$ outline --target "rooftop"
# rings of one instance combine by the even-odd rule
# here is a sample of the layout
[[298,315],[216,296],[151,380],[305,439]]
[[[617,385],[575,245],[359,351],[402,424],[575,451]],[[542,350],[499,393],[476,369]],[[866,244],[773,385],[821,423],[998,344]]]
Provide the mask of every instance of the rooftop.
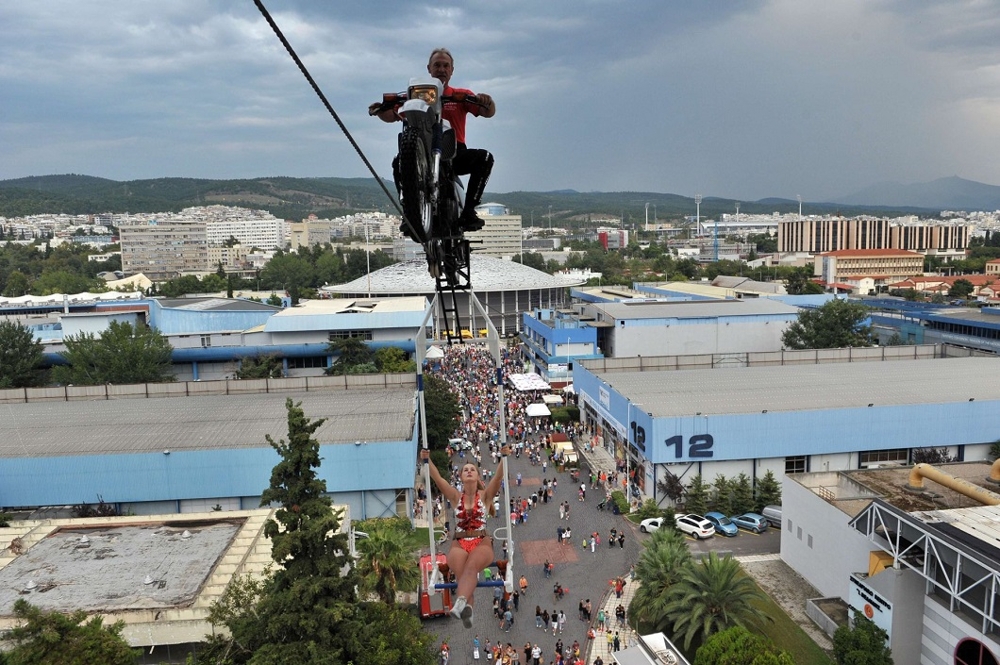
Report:
[[[150,647],[199,641],[212,630],[207,621],[209,609],[234,576],[245,574],[261,575],[270,561],[270,541],[262,535],[262,525],[273,512],[269,509],[137,517],[133,516],[12,522],[0,535],[0,631],[13,627],[12,608],[15,600],[22,597],[43,610],[67,612],[77,610],[104,615],[107,622],[124,621],[123,637],[133,646]],[[23,551],[19,556],[10,552],[10,544],[16,539]]]
[[134,399],[99,399],[83,401],[45,401],[5,404],[0,422],[0,457],[6,458],[156,452],[164,450],[194,450],[268,447],[264,435],[280,438],[287,434],[286,397],[301,403],[307,418],[327,420],[316,432],[316,438],[323,444],[352,443],[356,441],[406,441],[412,438],[416,398],[413,388],[404,386],[342,389],[324,389],[296,392]]
[[[529,290],[549,288],[566,288],[583,284],[585,280],[575,278],[557,277],[523,265],[519,263],[473,253],[470,258],[471,280],[476,292]],[[344,284],[322,287],[323,291],[330,293],[417,294],[434,294],[436,285],[427,271],[426,260],[420,259],[396,263]]]
[[727,316],[796,315],[800,311],[797,307],[767,298],[751,298],[746,299],[685,301],[668,302],[658,301],[623,302],[593,304],[587,307],[591,310],[600,310],[608,316],[618,320],[627,319],[651,319],[666,318],[689,319],[723,317]]
[[163,298],[157,300],[163,308],[167,308],[200,311],[221,310],[254,311],[277,311],[276,307],[262,303],[243,299],[206,297],[208,298]]
[[936,402],[946,403],[1000,399],[1000,357],[968,357],[962,358],[844,362],[802,365],[762,366],[713,370],[671,370],[667,379],[662,371],[592,371],[613,386],[615,390],[656,417],[678,417],[696,414],[720,415],[791,411],[858,408],[874,404],[879,406],[925,404],[931,395]]

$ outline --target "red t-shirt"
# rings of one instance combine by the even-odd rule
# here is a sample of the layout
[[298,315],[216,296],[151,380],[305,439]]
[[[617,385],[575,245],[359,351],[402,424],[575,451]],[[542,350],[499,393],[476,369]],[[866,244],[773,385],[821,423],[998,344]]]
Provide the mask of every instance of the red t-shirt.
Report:
[[[443,118],[449,121],[454,131],[457,142],[465,145],[466,114],[471,114],[478,117],[481,112],[481,107],[471,102],[446,102],[443,106],[442,114]],[[475,95],[471,90],[455,88],[446,85],[443,92],[443,96],[450,96],[456,92],[460,92],[469,95]]]

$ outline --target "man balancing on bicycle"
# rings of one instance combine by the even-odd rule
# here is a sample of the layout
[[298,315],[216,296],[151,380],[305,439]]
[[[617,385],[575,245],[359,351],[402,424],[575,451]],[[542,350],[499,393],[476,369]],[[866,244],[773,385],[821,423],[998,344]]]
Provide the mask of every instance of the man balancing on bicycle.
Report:
[[[454,60],[450,52],[443,47],[432,50],[427,67],[428,72],[443,84],[442,95],[449,96],[457,92],[473,95],[478,99],[478,104],[472,101],[448,102],[443,105],[442,117],[449,121],[455,133],[457,144],[457,152],[452,164],[456,175],[469,175],[466,199],[459,225],[459,231],[475,231],[483,228],[484,223],[475,212],[475,207],[479,205],[494,163],[493,155],[484,149],[469,149],[465,142],[466,119],[469,114],[479,117],[491,118],[495,115],[496,107],[492,97],[484,93],[475,94],[470,90],[449,87],[449,83],[454,71]],[[395,108],[377,113],[379,118],[388,123],[401,120]],[[399,178],[398,156],[393,162],[394,177],[398,188]],[[413,233],[404,221],[400,229],[409,236]],[[373,104],[372,109],[377,108],[379,104]]]

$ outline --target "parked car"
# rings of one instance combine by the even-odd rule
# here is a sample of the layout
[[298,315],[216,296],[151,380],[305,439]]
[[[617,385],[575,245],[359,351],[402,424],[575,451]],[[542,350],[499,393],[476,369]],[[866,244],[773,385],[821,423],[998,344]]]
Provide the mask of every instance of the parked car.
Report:
[[658,530],[664,525],[664,518],[660,517],[655,518],[649,518],[641,521],[640,526],[640,531],[644,533],[650,533]]
[[744,529],[760,534],[767,530],[768,526],[768,522],[766,518],[756,513],[745,513],[743,514],[730,517],[730,521],[738,527]]
[[711,523],[703,517],[695,514],[683,514],[675,517],[676,527],[684,533],[698,539],[704,539],[712,537],[715,533],[715,529]]
[[768,505],[763,508],[761,515],[766,518],[770,525],[780,529],[782,526],[782,510],[780,505]]
[[736,537],[739,533],[739,529],[722,513],[713,511],[705,514],[705,519],[712,524],[716,533],[729,537]]

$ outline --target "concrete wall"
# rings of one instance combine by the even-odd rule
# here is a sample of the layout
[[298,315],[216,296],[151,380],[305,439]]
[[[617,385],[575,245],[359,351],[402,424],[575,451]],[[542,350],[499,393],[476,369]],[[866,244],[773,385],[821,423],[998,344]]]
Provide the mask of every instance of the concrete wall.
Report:
[[626,326],[616,326],[611,336],[611,347],[605,354],[617,357],[625,357],[661,355],[681,355],[714,353],[779,351],[782,347],[781,336],[784,330],[796,316],[782,318],[769,317],[722,317],[699,320],[672,320],[669,325],[657,320],[643,321],[628,321]]
[[[106,503],[131,505],[134,512],[145,514],[155,508],[170,508],[168,512],[187,512],[209,510],[219,502],[227,509],[238,509],[241,497],[259,495],[269,486],[271,470],[280,459],[274,449],[261,447],[224,450],[179,451],[132,454],[0,459],[0,475],[5,481],[0,487],[0,505],[8,507],[66,505],[97,503],[99,495]],[[318,476],[326,481],[328,491],[342,503],[352,505],[352,515],[367,516],[366,503],[374,507],[376,516],[384,514],[383,502],[394,506],[396,491],[412,488],[417,450],[415,441],[324,445],[319,452],[323,461]],[[379,501],[365,500],[361,495],[374,492]]]
[[881,595],[892,604],[892,626],[890,644],[894,661],[898,663],[919,663],[921,646],[913,636],[919,634],[922,629],[925,581],[921,575],[909,569],[896,569],[890,568],[866,579],[865,583]]
[[825,596],[848,597],[850,573],[868,570],[868,553],[875,548],[865,537],[848,525],[849,516],[794,480],[787,478],[782,482],[782,511],[781,558]]
[[[928,595],[924,600],[922,622],[923,637],[920,646],[920,665],[953,665],[955,648],[962,639],[969,638],[977,640],[989,648],[995,657],[1000,657],[1000,643],[995,636],[985,636],[973,624],[954,614],[939,599]],[[894,659],[897,663],[904,661]]]

